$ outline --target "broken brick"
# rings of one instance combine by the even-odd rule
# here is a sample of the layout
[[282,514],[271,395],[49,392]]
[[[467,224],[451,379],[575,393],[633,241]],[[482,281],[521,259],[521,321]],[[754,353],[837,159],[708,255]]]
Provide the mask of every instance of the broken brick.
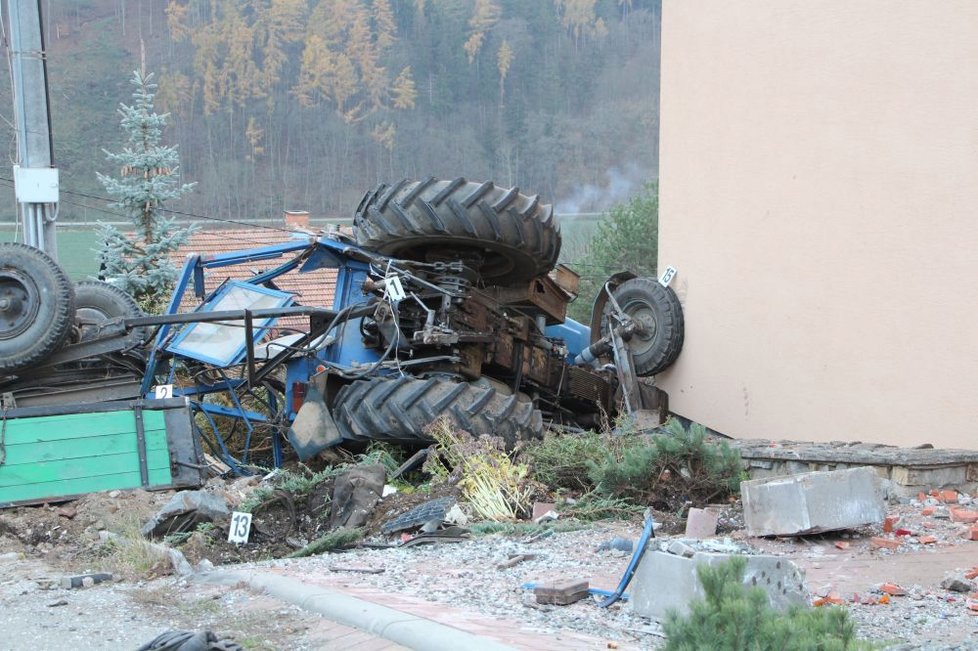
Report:
[[894,535],[898,537],[909,536],[913,535],[912,531],[903,528],[899,528],[894,531]]
[[936,507],[932,506],[928,506],[924,508],[923,508],[921,512],[922,516],[929,516],[934,514],[936,510]]
[[536,521],[552,511],[556,511],[556,504],[551,502],[534,502],[532,516],[531,520]]
[[68,506],[59,508],[55,511],[58,515],[67,519],[71,519],[75,518],[77,514],[77,510],[72,507]]
[[944,503],[958,503],[958,493],[953,490],[942,490],[937,498]]
[[935,536],[929,535],[918,538],[921,544],[932,544],[936,543],[938,539]]
[[906,595],[906,591],[901,587],[895,584],[891,583],[884,583],[880,588],[881,591],[887,595],[894,596],[902,596]]
[[978,578],[978,567],[976,567],[970,570],[964,575],[966,579],[971,580],[977,578]]
[[883,528],[883,533],[890,533],[894,531],[895,525],[899,522],[900,518],[899,516],[888,516],[884,519]]
[[845,550],[849,548],[851,544],[850,542],[846,541],[836,541],[835,543],[835,547],[841,550]]
[[933,529],[937,527],[936,523],[932,521],[923,521],[921,524],[922,527],[926,529]]
[[832,591],[826,596],[813,601],[813,606],[817,607],[829,604],[834,605],[842,605],[846,602],[841,597],[838,592]]
[[978,541],[978,526],[971,526],[969,530],[966,533],[966,538],[971,541]]
[[901,546],[901,541],[880,537],[872,537],[870,540],[871,547],[879,549],[886,549],[895,550]]
[[878,603],[883,604],[888,604],[890,601],[890,595],[888,594],[883,594],[880,598]]
[[970,523],[978,522],[978,511],[967,510],[963,509],[951,509],[949,513],[951,521],[955,522]]

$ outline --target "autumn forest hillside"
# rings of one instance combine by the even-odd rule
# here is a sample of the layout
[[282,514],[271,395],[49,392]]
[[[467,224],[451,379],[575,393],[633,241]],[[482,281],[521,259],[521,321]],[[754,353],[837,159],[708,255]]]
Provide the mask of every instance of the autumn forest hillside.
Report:
[[[173,207],[184,212],[227,219],[277,216],[283,208],[308,210],[315,216],[348,216],[364,191],[379,181],[433,175],[491,179],[541,194],[567,213],[603,209],[657,175],[660,0],[44,0],[55,156],[62,173],[62,219],[110,219],[95,171],[110,173],[103,150],[121,147],[117,106],[130,98],[130,73],[144,62],[158,82],[157,109],[171,112],[167,141],[180,147],[184,181],[197,181],[196,190]],[[5,71],[0,86],[0,110],[11,162],[14,152],[9,80]],[[9,174],[0,170],[0,214],[13,218]]]

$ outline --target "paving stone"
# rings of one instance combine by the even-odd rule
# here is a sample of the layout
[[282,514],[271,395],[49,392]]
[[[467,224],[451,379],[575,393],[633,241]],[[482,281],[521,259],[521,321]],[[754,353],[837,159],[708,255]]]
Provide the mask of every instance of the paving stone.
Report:
[[589,589],[589,582],[578,580],[562,580],[560,581],[548,581],[539,583],[534,589],[534,595],[538,604],[567,605],[575,603],[587,597]]
[[[733,555],[725,553],[697,552],[689,558],[658,551],[652,551],[645,554],[632,581],[630,602],[635,613],[647,617],[663,620],[668,610],[675,609],[682,614],[688,613],[690,601],[705,597],[696,569],[700,564],[715,565],[726,561]],[[810,605],[810,595],[805,586],[803,572],[789,560],[771,555],[745,555],[747,562],[744,578],[744,586],[758,586],[765,590],[772,606],[782,611],[792,605]]]
[[786,477],[746,481],[741,484],[746,529],[748,534],[754,536],[783,535],[798,535],[845,529],[881,522],[886,515],[881,480],[871,467],[808,473]]
[[689,511],[686,524],[685,537],[690,538],[704,538],[714,536],[716,532],[718,520],[718,512],[709,509],[691,508]]

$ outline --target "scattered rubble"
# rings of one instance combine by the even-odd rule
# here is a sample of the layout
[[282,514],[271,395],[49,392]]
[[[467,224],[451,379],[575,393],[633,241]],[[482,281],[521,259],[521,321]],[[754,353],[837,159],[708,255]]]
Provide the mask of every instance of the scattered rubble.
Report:
[[222,497],[206,491],[196,490],[177,492],[172,498],[152,519],[143,526],[141,532],[146,538],[158,538],[177,533],[185,533],[193,531],[199,524],[227,519],[230,515],[227,503]]

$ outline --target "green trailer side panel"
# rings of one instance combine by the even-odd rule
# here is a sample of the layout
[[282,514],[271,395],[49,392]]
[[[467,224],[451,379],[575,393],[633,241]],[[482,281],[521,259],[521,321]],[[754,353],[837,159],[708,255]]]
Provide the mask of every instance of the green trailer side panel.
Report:
[[148,481],[145,488],[170,486],[173,482],[164,410],[139,409],[121,409],[99,413],[78,413],[7,419],[4,424],[3,439],[6,456],[0,467],[0,504],[76,495],[97,491],[141,487],[140,455],[136,413],[142,418]]

